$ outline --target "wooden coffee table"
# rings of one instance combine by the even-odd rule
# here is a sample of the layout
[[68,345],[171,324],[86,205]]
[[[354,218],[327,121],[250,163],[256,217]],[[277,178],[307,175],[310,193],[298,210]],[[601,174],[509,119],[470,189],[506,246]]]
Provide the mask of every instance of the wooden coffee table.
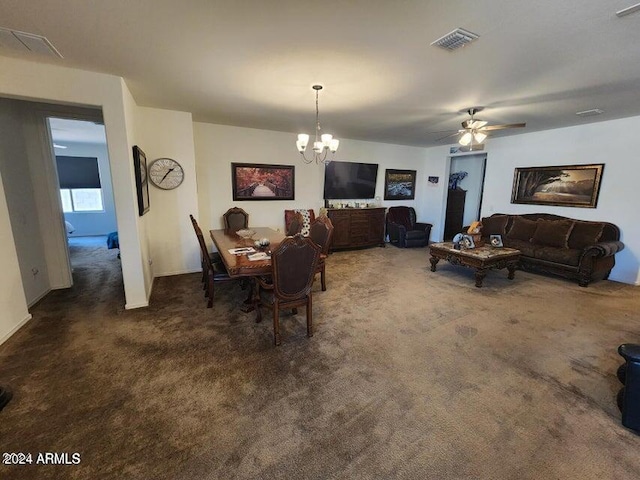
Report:
[[502,247],[483,246],[470,249],[463,249],[459,250],[455,249],[452,242],[445,242],[443,243],[434,243],[429,245],[431,257],[430,259],[431,267],[431,271],[435,272],[437,263],[441,259],[447,260],[454,265],[460,265],[475,269],[475,286],[481,289],[483,280],[489,270],[508,268],[508,279],[514,280],[515,270],[518,265],[521,252],[515,249]]

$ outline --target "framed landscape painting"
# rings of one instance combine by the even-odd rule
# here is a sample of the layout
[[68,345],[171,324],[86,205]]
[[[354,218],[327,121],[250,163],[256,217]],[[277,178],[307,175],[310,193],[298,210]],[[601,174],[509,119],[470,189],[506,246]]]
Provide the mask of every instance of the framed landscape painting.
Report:
[[511,203],[547,205],[592,208],[596,208],[604,164],[588,164],[584,165],[570,165],[560,166],[519,168],[515,169]]
[[384,200],[411,200],[415,198],[416,172],[415,170],[401,170],[385,169],[385,177]]
[[232,179],[233,201],[246,200],[294,200],[294,189],[295,167],[290,165],[249,164],[241,163],[232,163]]

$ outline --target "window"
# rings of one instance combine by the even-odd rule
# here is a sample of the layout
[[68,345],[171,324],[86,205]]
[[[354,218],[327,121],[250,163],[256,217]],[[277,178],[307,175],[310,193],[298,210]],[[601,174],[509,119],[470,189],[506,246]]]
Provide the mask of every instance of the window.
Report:
[[57,167],[60,184],[60,192],[62,205],[64,213],[77,212],[100,212],[104,211],[104,207],[97,158],[93,157],[84,157],[56,156]]
[[104,211],[102,193],[101,189],[60,189],[63,211],[64,213],[77,212],[91,212]]

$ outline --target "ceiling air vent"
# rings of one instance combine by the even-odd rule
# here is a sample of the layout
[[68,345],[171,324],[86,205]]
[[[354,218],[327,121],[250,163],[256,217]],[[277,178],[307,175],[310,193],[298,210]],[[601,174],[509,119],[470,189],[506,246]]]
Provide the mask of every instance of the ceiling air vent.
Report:
[[598,115],[599,115],[605,112],[604,111],[600,109],[596,108],[593,109],[577,112],[576,111],[576,115],[582,117],[586,117]]
[[0,48],[5,48],[24,53],[27,52],[50,56],[63,57],[55,47],[51,43],[48,39],[42,36],[29,33],[12,30],[4,28],[0,28]]
[[431,45],[440,47],[447,50],[452,51],[464,46],[480,37],[478,35],[461,28],[457,28],[457,29],[447,34],[435,41],[431,43]]

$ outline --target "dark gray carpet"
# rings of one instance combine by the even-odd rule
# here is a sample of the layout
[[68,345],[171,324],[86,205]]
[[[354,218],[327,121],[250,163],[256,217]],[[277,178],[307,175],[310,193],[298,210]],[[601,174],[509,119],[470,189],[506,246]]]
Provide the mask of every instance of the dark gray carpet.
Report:
[[51,293],[32,310],[34,319],[0,347],[0,382],[13,386],[14,399],[0,414],[0,452],[80,452],[79,466],[0,466],[0,478],[41,479],[390,479],[640,479],[640,437],[621,426],[615,398],[619,385],[614,373],[621,361],[615,350],[621,342],[640,342],[638,288],[604,281],[583,289],[565,280],[519,272],[513,282],[506,279],[506,271],[490,272],[482,289],[475,288],[472,271],[440,263],[436,273],[429,272],[427,249],[378,248],[332,254],[328,260],[328,292],[314,286],[315,337],[307,339],[303,313],[282,319],[282,347],[274,348],[269,311],[261,325],[239,310],[247,293],[231,282],[218,287],[214,309],[206,309],[198,274],[156,279],[150,308],[124,311],[118,252],[96,245],[78,252],[74,265],[75,287]]

